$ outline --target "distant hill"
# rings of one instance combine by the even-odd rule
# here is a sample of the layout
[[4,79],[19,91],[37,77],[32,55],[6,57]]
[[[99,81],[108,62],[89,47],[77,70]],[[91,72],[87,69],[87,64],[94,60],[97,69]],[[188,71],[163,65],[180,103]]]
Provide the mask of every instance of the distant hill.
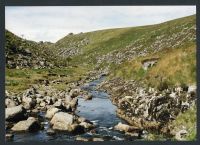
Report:
[[107,67],[112,68],[117,66],[127,61],[129,61],[139,57],[143,57],[152,54],[166,50],[170,50],[190,44],[195,44],[196,36],[196,15],[186,17],[170,21],[164,23],[146,26],[134,27],[112,29],[102,30],[92,32],[75,34],[71,33],[66,36],[53,44],[45,43],[38,43],[31,41],[26,40],[19,37],[8,31],[6,31],[6,63],[7,67],[11,68],[22,67],[31,67],[33,66],[37,68],[54,67],[59,67],[71,65],[72,66],[82,66],[82,65],[90,67],[92,71],[92,69],[106,68]]

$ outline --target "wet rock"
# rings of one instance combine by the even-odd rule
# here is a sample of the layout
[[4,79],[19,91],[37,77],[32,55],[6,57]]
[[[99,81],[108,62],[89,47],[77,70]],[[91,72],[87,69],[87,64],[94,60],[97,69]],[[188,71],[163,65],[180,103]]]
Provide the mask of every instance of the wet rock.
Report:
[[83,99],[88,100],[92,100],[92,96],[93,95],[89,94],[83,97],[85,98]]
[[69,103],[71,107],[71,108],[75,109],[77,107],[78,103],[78,98],[73,98],[71,102]]
[[83,127],[88,130],[89,130],[95,127],[92,123],[85,122],[81,122],[79,125]]
[[72,98],[74,98],[78,96],[80,92],[80,89],[72,89],[69,94]]
[[90,139],[78,136],[77,138],[76,136],[76,141],[90,141]]
[[55,108],[52,108],[48,109],[46,114],[45,117],[49,119],[51,119],[57,112],[61,111],[61,109]]
[[6,120],[5,125],[5,129],[7,130],[12,128],[13,127],[13,123],[11,122],[7,122]]
[[46,133],[50,136],[52,136],[56,134],[56,132],[52,129],[49,128],[49,130],[48,128]]
[[7,108],[6,107],[5,113],[5,117],[6,121],[10,121],[15,122],[22,120],[26,118],[26,110],[20,105],[18,106]]
[[87,120],[87,119],[83,117],[79,117],[78,120],[78,122],[82,123],[80,122],[86,122]]
[[102,138],[93,138],[92,141],[104,141],[104,139]]
[[27,131],[31,132],[38,131],[40,129],[40,125],[38,121],[33,117],[29,117],[27,120],[21,121],[14,125],[11,129],[13,131],[17,131],[15,132],[22,131]]
[[129,135],[129,136],[138,138],[139,137],[139,133],[133,132],[135,133],[130,132],[126,132],[125,135]]
[[14,137],[14,135],[10,133],[6,133],[5,137],[6,141],[12,141]]
[[117,124],[114,128],[116,130],[122,131],[125,132],[133,132],[138,130],[138,128],[133,127],[126,124],[122,124],[121,122]]
[[74,122],[74,116],[68,113],[63,112],[59,112],[55,114],[50,122],[51,124],[59,126],[72,125]]
[[75,122],[75,118],[77,118],[71,114],[63,112],[59,112],[55,114],[50,122],[53,126],[53,129],[56,130],[61,131],[65,131],[75,133],[83,133],[84,131],[84,127],[83,127]]

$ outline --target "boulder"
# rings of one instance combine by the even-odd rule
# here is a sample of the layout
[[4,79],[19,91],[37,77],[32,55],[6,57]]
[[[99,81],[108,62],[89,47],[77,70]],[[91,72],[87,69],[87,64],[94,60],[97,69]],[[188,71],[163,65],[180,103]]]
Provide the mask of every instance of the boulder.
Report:
[[76,141],[90,141],[90,139],[78,136],[77,138],[76,136]]
[[85,96],[84,99],[87,100],[92,100],[92,96],[93,95],[89,94]]
[[121,122],[117,124],[114,128],[116,130],[122,131],[125,132],[133,132],[138,130],[138,128],[133,127],[126,124],[122,124]]
[[60,109],[56,108],[50,108],[49,110],[48,108],[46,115],[45,116],[46,118],[51,119],[56,113],[60,111]]
[[52,105],[55,107],[61,109],[65,109],[65,108],[62,103],[62,100],[61,99],[57,99],[59,100],[57,101]]
[[47,104],[43,101],[41,102],[40,103],[40,107],[45,107],[46,105]]
[[59,112],[55,114],[50,122],[53,126],[53,129],[56,130],[61,131],[65,131],[75,133],[80,133],[84,132],[84,127],[81,126],[75,122],[75,116],[74,116],[71,114],[63,112]]
[[31,109],[35,107],[37,102],[36,101],[35,99],[28,97],[23,97],[22,100],[23,105],[25,109]]
[[72,101],[72,97],[69,95],[65,95],[65,103],[68,103]]
[[74,116],[71,114],[63,112],[59,112],[55,114],[52,119],[50,123],[54,125],[60,123],[58,124],[62,124],[66,125],[67,124],[72,125],[74,122]]
[[72,89],[69,94],[72,98],[74,98],[78,96],[80,92],[80,89]]
[[79,99],[75,98],[69,103],[71,107],[72,108],[76,108],[76,107],[78,104],[78,100]]
[[43,100],[47,103],[45,104],[52,105],[53,103],[52,98],[49,96],[45,96],[45,100]]
[[17,131],[15,132],[22,131],[30,131],[28,132],[38,131],[41,127],[37,120],[33,117],[29,117],[27,120],[21,121],[14,125],[11,129],[13,131]]
[[79,117],[78,120],[78,122],[82,123],[80,122],[86,122],[87,120],[87,119],[83,117]]
[[8,98],[6,98],[5,101],[6,108],[15,107],[17,105],[16,102]]
[[95,126],[91,123],[85,122],[81,122],[79,125],[83,127],[88,130],[94,128]]
[[104,141],[104,139],[102,138],[93,138],[92,141]]
[[81,126],[75,123],[76,124],[71,124],[71,125],[66,123],[62,123],[58,122],[59,123],[55,123],[53,126],[53,129],[56,130],[61,131],[65,131],[73,133],[83,133],[84,132],[84,128]]
[[20,105],[18,106],[7,108],[6,107],[5,113],[5,117],[6,121],[16,122],[21,120],[26,119],[26,110]]

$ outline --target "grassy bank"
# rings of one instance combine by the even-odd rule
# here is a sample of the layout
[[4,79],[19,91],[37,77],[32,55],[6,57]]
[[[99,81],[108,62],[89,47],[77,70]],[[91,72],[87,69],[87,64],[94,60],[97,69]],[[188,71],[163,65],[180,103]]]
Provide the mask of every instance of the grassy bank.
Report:
[[60,90],[62,90],[66,89],[68,81],[69,82],[76,81],[81,79],[88,72],[88,68],[84,67],[69,67],[68,68],[64,68],[44,69],[6,69],[6,89],[10,91],[16,92],[16,93],[24,90],[28,88],[32,85],[40,82],[40,80],[47,80],[51,81],[55,80],[59,80],[63,81],[63,83],[53,84],[54,87]]

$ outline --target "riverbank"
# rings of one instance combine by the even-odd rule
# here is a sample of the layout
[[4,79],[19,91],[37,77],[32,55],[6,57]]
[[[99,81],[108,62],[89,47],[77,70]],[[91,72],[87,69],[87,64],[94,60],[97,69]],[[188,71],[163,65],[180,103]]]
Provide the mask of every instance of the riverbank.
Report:
[[176,131],[173,130],[174,127],[170,126],[171,123],[176,121],[177,116],[183,114],[188,110],[194,110],[196,103],[196,85],[186,86],[179,86],[172,88],[167,87],[160,90],[153,88],[144,88],[141,83],[134,81],[125,81],[119,78],[115,79],[106,81],[99,86],[100,89],[107,90],[107,93],[110,94],[110,98],[117,107],[117,115],[121,118],[125,120],[133,126],[152,133],[153,132],[164,135],[166,138],[170,138],[180,140],[184,140],[184,136],[179,135],[182,131],[185,136],[189,135],[188,131],[190,127],[194,128],[196,130],[195,124],[190,124],[191,126],[186,128],[187,124],[180,126],[176,127]]

